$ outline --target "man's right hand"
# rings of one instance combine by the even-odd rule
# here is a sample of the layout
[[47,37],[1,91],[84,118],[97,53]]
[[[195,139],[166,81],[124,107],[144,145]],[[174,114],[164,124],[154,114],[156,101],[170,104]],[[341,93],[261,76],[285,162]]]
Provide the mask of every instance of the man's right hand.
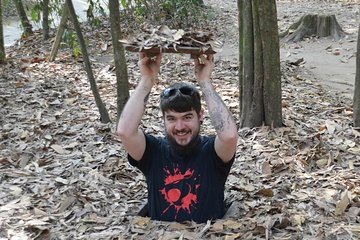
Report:
[[141,52],[139,54],[139,60],[138,65],[140,69],[140,72],[142,76],[142,79],[147,81],[151,80],[152,85],[156,82],[158,75],[160,71],[160,67],[161,63],[162,55],[161,53],[157,54],[156,58],[152,59],[145,54],[147,53]]
[[156,82],[160,69],[161,58],[162,56],[160,52],[153,60],[144,53],[139,53],[139,60],[138,64],[142,78],[141,80],[128,100],[122,112],[118,122],[117,133],[130,156],[135,160],[140,160],[145,152],[146,144],[145,136],[143,132],[139,127],[145,108],[146,101],[148,97],[152,87]]
[[201,80],[202,81],[209,81],[211,80],[211,76],[214,66],[214,56],[211,54],[206,55],[202,54],[203,55],[199,55],[194,58],[195,68],[195,75],[200,85]]

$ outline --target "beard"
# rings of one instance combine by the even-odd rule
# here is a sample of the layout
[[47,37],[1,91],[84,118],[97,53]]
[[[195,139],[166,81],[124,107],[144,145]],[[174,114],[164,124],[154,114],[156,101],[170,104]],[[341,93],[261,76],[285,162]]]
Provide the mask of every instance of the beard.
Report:
[[173,137],[166,133],[166,138],[168,139],[171,149],[177,154],[181,156],[186,156],[190,155],[195,152],[196,149],[200,138],[199,133],[199,131],[190,141],[188,144],[184,145],[179,145]]

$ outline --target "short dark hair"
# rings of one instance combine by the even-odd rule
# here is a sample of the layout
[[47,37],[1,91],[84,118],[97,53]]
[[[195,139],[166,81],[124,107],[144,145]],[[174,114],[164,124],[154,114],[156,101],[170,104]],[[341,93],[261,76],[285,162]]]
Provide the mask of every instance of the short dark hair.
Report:
[[165,89],[162,93],[160,99],[160,109],[164,115],[164,112],[169,110],[177,112],[184,112],[188,111],[195,110],[198,115],[201,110],[201,103],[200,94],[194,85],[182,82],[176,83]]

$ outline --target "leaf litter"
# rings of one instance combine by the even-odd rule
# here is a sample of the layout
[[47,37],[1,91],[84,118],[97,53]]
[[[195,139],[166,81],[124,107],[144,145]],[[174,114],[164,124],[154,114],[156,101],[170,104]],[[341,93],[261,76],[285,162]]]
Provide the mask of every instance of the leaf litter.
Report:
[[[227,218],[201,224],[192,222],[176,223],[153,221],[137,214],[146,201],[146,183],[140,172],[128,164],[125,151],[114,133],[115,124],[100,124],[99,117],[81,61],[73,59],[69,50],[63,49],[55,62],[35,61],[31,60],[46,58],[51,46],[50,42],[42,43],[39,31],[34,37],[23,40],[9,49],[9,60],[1,66],[2,75],[0,90],[0,120],[1,124],[0,141],[0,239],[271,239],[357,239],[360,235],[359,221],[360,205],[359,151],[360,147],[360,133],[352,127],[352,116],[351,99],[330,95],[313,79],[305,77],[302,68],[282,61],[283,85],[283,109],[284,127],[275,129],[264,127],[239,130],[240,138],[235,161],[226,185],[226,203],[228,207]],[[194,82],[192,60],[186,55],[164,55],[161,76],[150,97],[141,126],[148,133],[163,135],[161,114],[158,108],[159,93],[170,83],[180,81]],[[109,43],[109,32],[102,30],[89,43],[92,58],[101,60],[93,63],[99,90],[114,122],[116,118],[116,81],[111,61],[105,61],[112,52],[110,43],[105,51],[95,47],[102,43]],[[215,64],[214,85],[238,121],[237,62],[219,59]],[[136,86],[139,76],[135,54],[127,53],[131,91]],[[203,134],[214,134],[208,115],[203,125]]]
[[119,41],[124,44],[126,50],[137,52],[149,52],[154,53],[155,49],[160,52],[183,53],[214,53],[221,52],[222,42],[214,38],[214,34],[208,31],[200,31],[177,29],[170,29],[167,25],[162,25],[157,27],[143,27],[143,30],[138,34],[129,36],[126,38]]

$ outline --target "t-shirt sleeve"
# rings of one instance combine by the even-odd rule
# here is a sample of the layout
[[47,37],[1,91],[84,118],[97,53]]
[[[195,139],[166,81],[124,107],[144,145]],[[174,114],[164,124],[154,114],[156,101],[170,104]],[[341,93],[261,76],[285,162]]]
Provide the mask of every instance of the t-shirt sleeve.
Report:
[[232,165],[233,165],[235,158],[235,153],[234,155],[230,161],[226,163],[222,161],[222,160],[217,154],[215,150],[215,137],[211,137],[213,138],[210,138],[211,151],[213,151],[214,156],[216,156],[214,160],[215,161],[215,165],[219,170],[221,173],[227,176],[229,173]]
[[232,165],[233,165],[235,158],[235,153],[234,155],[230,161],[226,163],[222,161],[219,157],[217,157],[216,164],[217,166],[223,174],[228,175],[230,171]]
[[128,154],[128,160],[131,165],[136,167],[142,172],[146,175],[150,168],[152,163],[151,160],[151,156],[153,155],[153,151],[156,151],[156,146],[159,144],[156,144],[158,140],[153,136],[145,134],[146,145],[144,154],[143,154],[142,158],[138,161],[137,161],[134,159]]

